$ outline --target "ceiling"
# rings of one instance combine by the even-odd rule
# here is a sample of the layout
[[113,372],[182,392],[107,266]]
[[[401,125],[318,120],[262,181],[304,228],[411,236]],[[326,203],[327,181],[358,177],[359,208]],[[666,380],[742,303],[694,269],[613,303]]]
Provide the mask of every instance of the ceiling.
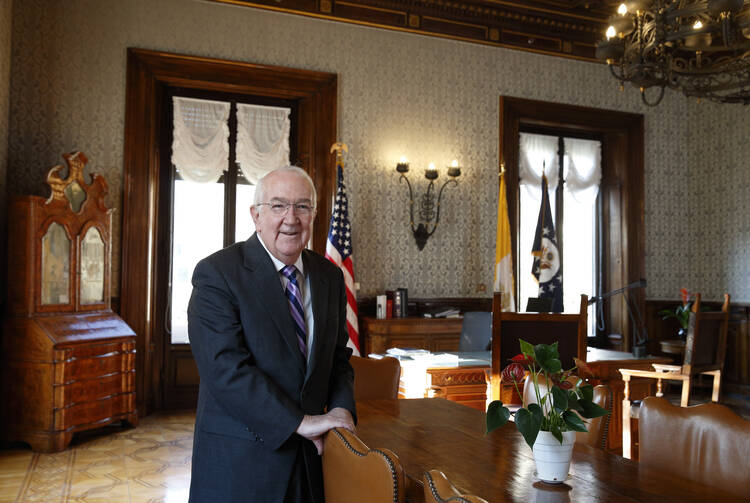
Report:
[[473,42],[591,61],[595,61],[595,44],[602,38],[607,25],[607,19],[614,11],[618,0],[537,0],[533,1],[511,0],[208,0],[211,1],[293,13],[309,16]]

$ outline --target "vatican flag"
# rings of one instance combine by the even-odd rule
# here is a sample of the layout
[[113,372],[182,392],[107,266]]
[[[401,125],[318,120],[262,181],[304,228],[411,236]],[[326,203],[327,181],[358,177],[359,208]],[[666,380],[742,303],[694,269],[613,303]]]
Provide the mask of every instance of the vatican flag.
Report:
[[503,169],[500,174],[498,208],[496,244],[495,271],[494,291],[502,293],[502,311],[515,311],[514,292],[514,283],[512,267],[511,242],[511,237],[506,192],[506,186]]

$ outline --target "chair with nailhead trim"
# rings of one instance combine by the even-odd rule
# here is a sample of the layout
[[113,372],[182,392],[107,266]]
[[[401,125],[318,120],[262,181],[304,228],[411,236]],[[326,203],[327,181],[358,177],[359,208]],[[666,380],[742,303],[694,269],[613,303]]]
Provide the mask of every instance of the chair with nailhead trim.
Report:
[[400,503],[405,502],[404,472],[398,457],[389,449],[370,449],[353,433],[345,429],[335,428],[326,433],[322,459],[325,496],[326,503],[383,503],[387,502]]

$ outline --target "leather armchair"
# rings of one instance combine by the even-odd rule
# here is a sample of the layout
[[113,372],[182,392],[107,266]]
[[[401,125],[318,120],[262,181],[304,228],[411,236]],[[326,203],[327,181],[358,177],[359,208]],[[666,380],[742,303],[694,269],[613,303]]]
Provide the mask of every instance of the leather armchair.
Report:
[[443,472],[436,470],[431,470],[424,473],[423,480],[425,503],[487,503],[487,500],[473,495],[463,495],[452,485]]
[[326,503],[401,503],[405,502],[404,471],[398,458],[392,451],[385,449],[370,449],[353,433],[344,429],[335,428],[326,433],[322,460],[325,498]]
[[745,420],[723,405],[710,403],[689,407],[676,407],[663,398],[647,397],[642,403],[639,420],[640,464],[645,471],[650,468],[719,488],[737,495],[739,499],[747,498],[750,490],[750,472],[748,468],[747,455],[750,450],[750,421]]
[[374,399],[397,399],[401,369],[399,360],[391,357],[385,357],[381,359],[364,358],[351,355],[350,362],[354,370],[354,395],[355,401]]

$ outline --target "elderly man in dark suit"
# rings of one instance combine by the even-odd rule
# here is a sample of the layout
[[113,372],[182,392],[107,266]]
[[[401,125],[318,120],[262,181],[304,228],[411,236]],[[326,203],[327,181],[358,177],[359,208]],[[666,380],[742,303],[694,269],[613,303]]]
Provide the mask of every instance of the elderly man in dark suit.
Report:
[[346,297],[343,277],[339,269],[319,255],[304,249],[309,239],[311,223],[315,213],[316,194],[312,179],[300,168],[288,167],[272,171],[258,183],[251,212],[257,232],[245,242],[234,244],[202,260],[194,269],[193,292],[188,309],[189,337],[201,379],[194,440],[190,497],[192,503],[271,502],[324,502],[321,471],[322,435],[333,427],[354,428],[353,371],[348,361],[352,350],[347,348]]

